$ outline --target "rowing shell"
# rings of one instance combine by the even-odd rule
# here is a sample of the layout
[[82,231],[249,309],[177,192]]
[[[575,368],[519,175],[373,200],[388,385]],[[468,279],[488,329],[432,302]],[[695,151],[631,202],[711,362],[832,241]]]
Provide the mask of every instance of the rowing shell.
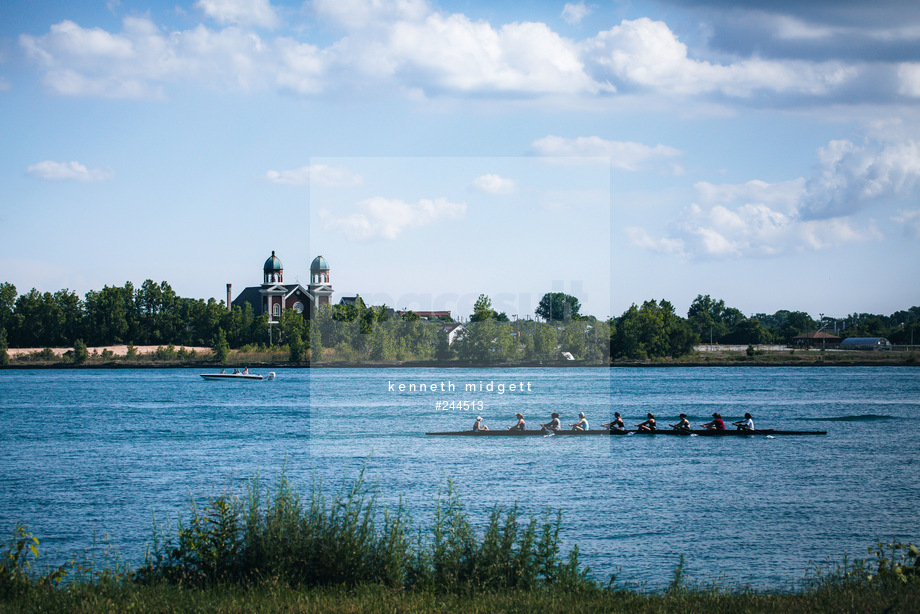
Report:
[[568,430],[558,430],[554,431],[542,430],[529,430],[511,429],[513,430],[463,431],[441,432],[427,432],[426,435],[439,436],[465,436],[484,437],[495,436],[499,437],[544,436],[551,434],[568,436],[605,435],[648,435],[689,436],[693,435],[721,437],[726,436],[744,436],[809,435],[826,435],[828,431],[804,431],[765,429],[755,430],[693,430],[689,431],[667,430],[657,430],[653,432],[644,431],[640,432],[635,430],[625,431],[591,430],[586,431]]

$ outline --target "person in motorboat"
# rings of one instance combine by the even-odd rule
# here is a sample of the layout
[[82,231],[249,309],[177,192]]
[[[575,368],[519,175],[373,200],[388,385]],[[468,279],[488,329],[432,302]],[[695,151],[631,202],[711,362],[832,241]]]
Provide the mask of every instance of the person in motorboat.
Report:
[[750,413],[744,413],[744,420],[738,421],[731,423],[737,427],[737,430],[742,430],[751,431],[755,430],[753,421],[752,417]]
[[474,431],[487,431],[490,429],[486,425],[482,424],[482,417],[478,415],[472,429]]
[[680,419],[678,423],[674,424],[669,424],[674,430],[685,431],[691,431],[691,425],[685,413],[681,413],[679,416]]
[[551,415],[551,421],[547,423],[540,425],[545,429],[555,431],[561,430],[561,422],[559,418],[559,414],[554,411]]
[[626,433],[626,428],[622,418],[619,412],[614,412],[614,420],[608,423],[600,425],[604,428],[607,428],[613,433],[621,434]]
[[507,428],[510,430],[520,430],[522,431],[526,429],[526,424],[522,413],[517,413],[516,416],[518,418],[518,422],[514,425]]
[[226,372],[224,368],[222,368],[220,374],[225,374]]
[[646,421],[641,423],[635,424],[638,432],[654,432],[656,429],[656,423],[655,419],[654,414],[648,412]]
[[699,425],[708,430],[717,430],[724,431],[725,427],[724,422],[720,414],[716,412],[712,414],[713,420],[707,423]]
[[584,412],[578,412],[579,420],[577,423],[571,424],[572,430],[581,431],[585,431],[589,430],[589,425]]
[[233,375],[241,374],[238,368],[234,368]]
[[249,373],[248,367],[245,367],[242,373],[242,374],[246,375],[250,374]]

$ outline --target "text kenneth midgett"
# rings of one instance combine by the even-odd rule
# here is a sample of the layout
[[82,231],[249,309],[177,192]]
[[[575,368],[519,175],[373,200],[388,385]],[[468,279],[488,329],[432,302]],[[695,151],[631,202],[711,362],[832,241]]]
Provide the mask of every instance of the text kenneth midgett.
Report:
[[[497,383],[491,380],[487,383],[483,381],[460,384],[464,392],[484,392],[500,394],[532,392],[531,382]],[[399,383],[388,381],[388,392],[455,392],[458,385],[451,380],[428,383]]]

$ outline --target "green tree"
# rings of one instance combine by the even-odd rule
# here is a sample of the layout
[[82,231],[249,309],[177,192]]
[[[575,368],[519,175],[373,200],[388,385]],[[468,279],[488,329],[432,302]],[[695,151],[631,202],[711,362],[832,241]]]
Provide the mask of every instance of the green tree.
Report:
[[85,343],[82,339],[78,339],[74,342],[73,351],[73,360],[75,364],[82,364],[88,361],[89,355],[87,347]]
[[554,358],[557,350],[558,341],[556,328],[553,325],[545,323],[536,323],[533,335],[534,351],[537,358],[550,359]]
[[643,303],[641,307],[632,306],[616,321],[616,333],[611,351],[612,355],[617,358],[640,359],[668,357],[678,357],[690,352],[698,339],[687,321],[676,315],[673,305],[664,299],[658,302],[651,300]]
[[771,338],[769,331],[761,325],[757,318],[746,318],[735,325],[732,331],[721,339],[722,343],[734,345],[756,345],[768,343]]
[[298,329],[289,334],[288,342],[290,351],[290,362],[300,362],[303,360],[305,349],[301,333]]
[[[310,358],[310,362],[320,362],[323,358],[323,342],[321,328],[320,324],[311,320],[309,328],[309,336]],[[323,312],[321,308],[318,312]],[[331,314],[329,319],[331,320]]]
[[781,341],[786,344],[791,344],[794,337],[810,332],[814,332],[816,328],[815,322],[807,313],[795,311],[796,312],[785,312],[786,314],[778,335]]
[[580,302],[576,297],[559,292],[552,292],[544,294],[535,312],[537,316],[549,322],[553,321],[566,322],[570,320],[579,318]]
[[218,330],[211,347],[215,361],[222,363],[226,361],[229,355],[230,349],[226,334],[222,329],[218,329]]
[[10,329],[16,301],[18,294],[15,285],[3,281],[0,285],[0,328],[8,330]]
[[470,323],[461,337],[456,341],[458,358],[480,364],[485,364],[503,361],[512,357],[512,350],[514,343],[510,324],[506,322],[499,322],[492,318],[488,318],[484,320]]
[[437,344],[435,352],[435,359],[439,361],[446,361],[450,360],[455,356],[450,345],[448,333],[444,331],[438,331],[437,336]]
[[0,326],[0,365],[8,365],[10,361],[10,357],[8,351],[8,346],[6,329]]
[[133,286],[128,282],[124,287],[106,286],[100,291],[89,291],[85,296],[84,302],[86,311],[86,331],[89,338],[88,343],[96,346],[122,343],[133,338],[128,336],[130,329],[129,319],[132,315],[134,295]]
[[575,359],[582,360],[585,358],[587,346],[586,339],[586,324],[576,321],[569,321],[563,326],[562,335],[562,351],[570,353]]
[[470,317],[470,322],[480,322],[494,317],[495,313],[492,309],[491,299],[482,293],[478,298],[474,305],[474,310]]
[[378,326],[374,330],[370,335],[367,343],[368,349],[368,355],[371,360],[378,361],[390,361],[395,359],[397,354],[397,348],[390,327]]

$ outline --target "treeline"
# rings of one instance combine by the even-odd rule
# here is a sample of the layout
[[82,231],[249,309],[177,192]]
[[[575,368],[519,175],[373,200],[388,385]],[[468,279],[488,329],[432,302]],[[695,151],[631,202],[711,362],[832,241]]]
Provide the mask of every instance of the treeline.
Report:
[[156,283],[148,279],[138,289],[129,281],[123,286],[106,286],[100,291],[89,291],[82,299],[74,292],[66,289],[55,292],[40,292],[34,288],[26,294],[18,295],[14,285],[6,282],[0,283],[0,331],[9,347],[72,347],[78,339],[90,346],[129,344],[144,345],[211,346],[222,331],[231,347],[269,342],[268,318],[254,316],[250,305],[228,312],[223,301],[184,298],[177,295],[167,282]]
[[821,316],[817,321],[805,312],[782,310],[769,314],[757,314],[747,317],[739,309],[726,306],[724,300],[717,300],[708,295],[698,295],[691,304],[686,319],[677,315],[672,304],[665,300],[647,301],[640,306],[633,305],[619,317],[611,319],[611,355],[616,359],[640,359],[670,357],[679,357],[692,351],[693,346],[701,343],[731,345],[791,345],[796,336],[819,331],[841,337],[886,337],[892,344],[911,345],[916,341],[920,344],[920,307],[915,306],[886,316],[873,314],[851,314],[843,317]]
[[772,314],[746,315],[709,295],[698,295],[683,318],[668,300],[649,300],[605,321],[581,314],[578,298],[560,293],[546,293],[534,314],[543,321],[510,318],[493,310],[489,297],[481,295],[462,330],[452,330],[458,323],[422,320],[412,313],[398,314],[386,306],[366,306],[360,298],[352,305],[321,306],[310,323],[291,310],[284,311],[279,324],[270,327],[266,313],[257,317],[248,303],[228,311],[223,301],[178,297],[167,282],[146,281],[137,289],[130,283],[89,292],[82,298],[70,290],[42,293],[35,289],[19,296],[14,285],[0,282],[0,349],[28,347],[73,347],[79,342],[87,346],[130,345],[212,346],[218,359],[225,359],[230,348],[284,346],[293,361],[331,359],[349,362],[408,360],[456,360],[484,363],[572,359],[592,361],[677,358],[692,352],[698,343],[739,345],[790,344],[795,336],[820,330],[843,337],[885,337],[894,344],[920,343],[920,306],[889,315],[853,314],[842,317],[821,316],[817,321],[804,312],[782,310]]
[[565,351],[574,359],[600,362],[608,359],[610,335],[607,323],[592,317],[571,317],[566,321],[539,322],[532,320],[509,320],[505,315],[492,312],[489,297],[481,296],[469,321],[455,332],[458,322],[424,321],[413,313],[397,315],[384,306],[366,307],[361,301],[347,309],[342,306],[321,306],[310,323],[308,337],[313,360],[321,360],[330,349],[335,360],[350,362],[373,361],[433,360],[444,361],[456,360],[478,363],[557,360]]

